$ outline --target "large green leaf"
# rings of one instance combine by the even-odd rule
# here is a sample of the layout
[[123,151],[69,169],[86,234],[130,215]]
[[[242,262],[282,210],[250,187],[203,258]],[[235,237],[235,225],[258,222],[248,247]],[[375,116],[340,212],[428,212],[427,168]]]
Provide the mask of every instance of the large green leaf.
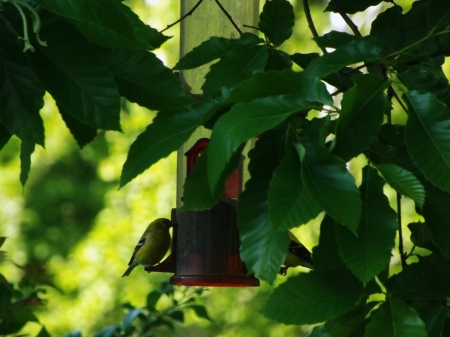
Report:
[[274,231],[270,223],[268,206],[267,193],[273,172],[281,160],[284,149],[284,141],[283,132],[269,131],[262,136],[256,143],[255,148],[251,150],[249,154],[250,160],[249,169],[251,176],[239,198],[237,209],[238,214],[237,221],[241,243],[241,250],[240,254],[249,272],[271,284],[273,283],[287,252],[289,242],[289,238],[286,232]]
[[257,99],[250,102],[245,102],[236,104],[224,115],[216,122],[213,129],[209,146],[208,167],[208,177],[211,190],[214,190],[216,185],[225,165],[228,161],[232,153],[244,142],[278,125],[293,113],[311,109],[318,106],[307,101],[287,96],[271,96],[263,98]]
[[242,157],[241,153],[245,144],[244,142],[234,153],[225,167],[213,193],[211,191],[209,187],[207,171],[207,167],[208,147],[202,153],[194,167],[190,173],[186,178],[183,190],[183,210],[200,211],[209,209],[215,205],[223,194],[226,180],[232,171],[233,171],[238,167],[241,162]]
[[207,100],[213,98],[217,91],[223,87],[228,88],[232,88],[236,86],[244,80],[249,78],[255,73],[264,71],[265,66],[267,62],[268,56],[266,46],[245,46],[237,45],[224,55],[223,55],[219,61],[211,66],[209,71],[205,78],[205,82],[202,87],[204,99]]
[[301,178],[301,167],[297,152],[293,146],[290,145],[285,156],[280,164],[273,174],[273,178],[270,183],[269,194],[269,212],[271,224],[275,230],[285,230],[293,228],[306,223],[317,216],[321,212],[321,208],[314,202],[304,188]]
[[339,246],[341,255],[344,261],[354,274],[365,284],[366,284],[382,271],[390,262],[392,251],[395,245],[395,239],[397,227],[396,213],[390,207],[389,202],[383,191],[384,182],[382,178],[378,176],[377,171],[373,168],[366,166],[363,170],[363,175],[364,179],[360,189],[363,201],[362,216],[357,231],[357,236],[344,227],[339,226],[338,237]]
[[388,285],[393,297],[400,298],[405,300],[415,298],[423,298],[440,300],[446,297],[450,296],[450,259],[443,257],[436,253],[426,257],[420,257],[419,262],[408,265],[404,268],[402,272],[393,276],[389,280]]
[[321,78],[323,78],[332,73],[336,72],[342,68],[349,65],[360,62],[372,62],[378,60],[381,56],[381,50],[377,43],[376,39],[370,36],[357,39],[345,45],[333,52],[324,55],[311,61],[308,67],[305,71],[309,74]]
[[450,0],[429,0],[428,19],[428,23],[430,27],[434,30],[438,30],[447,26],[450,24]]
[[20,156],[21,164],[20,181],[23,187],[24,187],[28,179],[29,172],[31,167],[31,156],[35,149],[35,143],[27,140],[22,140],[21,147]]
[[198,127],[200,122],[204,115],[211,106],[211,103],[201,102],[197,102],[185,107],[178,109],[173,113],[161,112],[157,116],[144,132],[140,134],[131,146],[127,159],[123,167],[120,184],[121,188],[122,187],[155,163],[160,159],[165,157],[180,147]]
[[113,76],[107,67],[104,59],[96,48],[91,44],[71,25],[61,18],[46,11],[41,11],[42,24],[41,37],[47,41],[48,47],[39,46],[39,50],[32,54],[33,66],[46,90],[50,92],[59,105],[63,107],[67,113],[83,123],[97,129],[120,130],[120,96]]
[[354,78],[355,86],[344,93],[341,111],[337,122],[336,141],[333,151],[335,154],[347,161],[363,152],[372,144],[378,133],[381,125],[383,121],[385,108],[388,104],[383,91],[389,86],[388,82],[379,76],[367,74],[358,76]]
[[326,9],[326,11],[331,11],[338,12],[338,9],[334,7],[336,6],[333,4],[337,3],[339,7],[339,10],[341,10],[346,13],[351,14],[365,10],[371,6],[375,6],[382,2],[382,1],[386,1],[390,2],[390,0],[360,0],[356,1],[352,0],[341,0],[334,2],[336,1],[331,0],[328,5]]
[[1,123],[0,124],[0,150],[4,147],[11,137],[12,135],[13,134],[9,133],[5,126]]
[[[316,203],[329,215],[338,222],[347,227],[353,232],[356,233],[361,213],[362,204],[361,197],[353,176],[349,172],[346,167],[346,163],[340,158],[331,154],[328,150],[315,143],[305,144],[305,153],[302,159],[302,180],[307,191]],[[299,153],[301,157],[303,153]]]
[[316,38],[314,38],[314,40],[320,48],[328,47],[336,49],[341,47],[346,44],[351,42],[358,38],[354,35],[353,35],[343,32],[336,31],[332,30],[332,31],[325,34]]
[[402,25],[402,7],[398,6],[394,6],[390,8],[379,14],[372,24],[370,35],[376,37],[380,42],[383,46],[383,49],[387,51],[387,53],[391,53],[399,50],[402,43],[402,34],[400,34],[400,30]]
[[425,200],[425,190],[423,186],[417,178],[410,172],[396,165],[392,164],[381,164],[376,166],[388,184],[393,188],[400,194],[406,196],[410,198],[415,202],[418,207],[422,208]]
[[450,109],[438,100],[434,95],[425,92],[411,91],[406,95],[410,113],[409,113],[405,131],[405,140],[408,151],[417,166],[423,173],[427,179],[440,188],[450,193]]
[[211,37],[207,40],[203,42],[198,46],[194,48],[182,58],[178,62],[173,69],[178,70],[184,70],[196,68],[215,60],[216,59],[221,57],[229,51],[233,47],[237,45],[249,46],[258,44],[265,41],[255,35],[250,33],[243,33],[239,39],[229,39],[222,37]]
[[415,309],[419,315],[421,319],[425,324],[427,332],[427,337],[444,337],[443,333],[444,323],[448,316],[448,310],[446,306],[437,306],[433,303],[429,303],[431,304],[421,306]]
[[386,337],[427,337],[427,334],[424,323],[415,311],[400,300],[393,298],[388,298],[373,315],[371,322],[367,326],[364,337],[377,337],[381,336]]
[[308,273],[302,273],[294,277],[289,278],[287,281],[276,288],[262,311],[265,316],[285,324],[312,324],[322,322],[339,316],[350,310],[354,309],[358,304],[361,297],[367,292],[359,281],[346,269],[335,269],[318,271],[314,270]]
[[429,182],[423,181],[426,193],[426,200],[423,209],[423,214],[425,218],[427,228],[431,235],[432,241],[438,248],[443,255],[450,258],[450,245],[448,244],[450,236],[450,207],[448,206],[450,202],[450,194],[443,191],[436,187],[432,186]]
[[64,18],[75,25],[89,40],[95,43],[109,48],[128,49],[155,49],[169,38],[144,24],[134,12],[120,1],[98,0],[94,1],[90,0],[79,0],[75,2],[70,0],[36,0],[35,2],[50,11]]
[[187,101],[182,83],[153,53],[145,51],[123,50],[112,49],[104,53],[110,70],[113,73],[121,95],[126,97],[129,101],[138,103],[140,105],[152,110],[174,109],[184,105]]
[[66,112],[62,106],[58,105],[58,109],[63,120],[73,136],[77,142],[80,149],[90,142],[96,137],[97,133],[97,129],[91,127],[87,125],[82,123],[72,116]]
[[275,47],[279,46],[291,36],[293,27],[295,22],[295,17],[292,4],[286,0],[273,0],[269,1],[266,1],[264,5],[263,10],[260,15],[260,20],[258,25],[261,31],[266,35],[269,40]]
[[27,53],[22,53],[23,46],[18,37],[19,34],[12,29],[5,21],[0,20],[0,121],[6,128],[8,133],[15,134],[23,140],[27,140],[44,146],[44,129],[43,122],[38,112],[44,104],[43,99],[44,92],[35,73],[31,68]]

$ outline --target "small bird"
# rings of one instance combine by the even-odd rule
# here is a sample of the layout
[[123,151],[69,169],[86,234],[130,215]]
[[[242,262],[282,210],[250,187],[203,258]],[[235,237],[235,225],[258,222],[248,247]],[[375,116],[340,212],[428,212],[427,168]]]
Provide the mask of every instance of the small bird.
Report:
[[160,218],[151,222],[141,237],[133,252],[127,269],[122,277],[128,276],[135,267],[139,265],[149,266],[150,265],[154,265],[160,262],[167,252],[169,250],[171,238],[170,239],[169,228],[173,226],[170,220],[164,218]]
[[285,276],[287,272],[288,268],[293,267],[302,266],[308,268],[313,269],[313,262],[311,253],[308,250],[294,235],[294,234],[288,231],[290,242],[288,247],[288,251],[283,264],[285,266],[280,268],[280,275]]

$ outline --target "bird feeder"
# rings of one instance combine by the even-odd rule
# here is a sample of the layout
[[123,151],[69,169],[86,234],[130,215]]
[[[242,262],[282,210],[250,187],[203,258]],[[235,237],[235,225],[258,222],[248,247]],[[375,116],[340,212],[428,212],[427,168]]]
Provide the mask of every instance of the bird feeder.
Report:
[[[198,158],[208,145],[209,141],[210,131],[202,128],[194,133],[178,152],[177,173],[177,208],[172,211],[173,232],[172,253],[167,259],[157,266],[147,267],[147,271],[173,272],[170,283],[176,285],[201,286],[225,286],[229,287],[252,286],[259,286],[259,280],[249,274],[239,254],[240,244],[238,230],[236,224],[236,202],[247,176],[245,154],[240,165],[228,178],[225,184],[225,192],[220,202],[207,211],[180,211],[183,204],[183,187],[185,179],[190,173],[197,162]],[[181,55],[185,54],[211,36],[223,36],[229,38],[239,38],[238,33],[218,6],[215,1],[205,1],[198,7],[193,15],[195,21],[188,18],[181,23]],[[258,18],[259,0],[238,1],[230,0],[220,0],[223,6],[230,9],[234,21],[240,24],[255,25]],[[201,93],[202,80],[210,67],[205,66],[198,69],[182,72],[181,77],[194,94]],[[182,0],[182,16],[196,4],[198,0]]]

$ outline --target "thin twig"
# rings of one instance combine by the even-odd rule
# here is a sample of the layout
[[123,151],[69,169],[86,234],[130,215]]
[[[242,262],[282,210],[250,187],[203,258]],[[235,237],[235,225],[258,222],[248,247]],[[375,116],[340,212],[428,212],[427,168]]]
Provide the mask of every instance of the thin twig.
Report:
[[403,103],[398,95],[394,90],[391,85],[388,89],[388,93],[390,90],[392,94],[396,99],[402,108],[405,112],[407,114],[408,114],[408,110],[406,106]]
[[261,29],[258,27],[253,26],[245,24],[242,26],[246,28],[251,28],[259,31]]
[[399,250],[401,261],[402,267],[405,268],[407,264],[406,263],[406,257],[404,252],[403,241],[402,225],[401,206],[401,196],[398,192],[397,195],[397,210],[399,229]]
[[192,10],[190,10],[179,19],[173,23],[168,25],[166,25],[168,26],[159,32],[161,33],[175,25],[183,20],[188,16],[192,15],[193,13],[202,2],[204,0],[199,0],[195,5],[195,6],[190,9]]
[[215,1],[222,11],[227,17],[229,20],[239,33],[240,34],[242,34],[242,32],[238,26],[237,25],[232,18],[232,17],[226,10],[219,1],[220,0],[215,0]]
[[349,17],[340,7],[336,0],[332,0],[333,5],[335,9],[341,16],[353,32],[356,36],[362,36],[358,29],[358,28],[356,25]]

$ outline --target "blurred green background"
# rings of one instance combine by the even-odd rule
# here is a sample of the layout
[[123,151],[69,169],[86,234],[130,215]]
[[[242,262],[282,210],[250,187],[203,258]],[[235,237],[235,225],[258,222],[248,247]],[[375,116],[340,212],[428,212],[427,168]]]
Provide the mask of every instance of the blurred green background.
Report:
[[[45,261],[50,279],[57,288],[47,287],[47,306],[39,310],[38,317],[53,336],[63,336],[71,331],[80,330],[84,336],[90,336],[103,327],[120,322],[124,313],[120,303],[129,302],[138,307],[145,305],[146,295],[163,281],[169,279],[170,274],[146,273],[139,267],[127,278],[121,278],[135,244],[150,221],[158,217],[170,217],[170,210],[175,206],[176,176],[176,155],[172,154],[159,162],[125,187],[118,190],[120,173],[130,145],[152,120],[156,113],[127,102],[122,103],[122,133],[114,132],[100,133],[92,143],[80,150],[58,113],[51,97],[47,94],[45,106],[41,112],[46,128],[46,150],[39,147],[33,155],[30,179],[23,190],[19,181],[20,163],[18,156],[20,141],[13,137],[0,153],[0,235],[9,237],[2,249],[8,252],[8,260],[0,265],[0,273],[13,282],[20,279],[23,272],[11,262],[21,265],[36,261]],[[260,288],[210,288],[197,301],[204,304],[215,324],[199,318],[192,312],[187,313],[185,324],[177,324],[174,333],[165,327],[159,329],[157,336],[286,336],[306,336],[312,327],[286,326],[264,318],[259,312],[273,288],[263,283]],[[179,0],[130,0],[125,2],[147,23],[160,31],[179,17]],[[282,48],[287,52],[320,52],[313,42],[302,9],[301,0],[293,1],[297,21],[293,36]],[[323,12],[328,1],[311,1],[312,12],[319,32],[334,30],[348,30],[337,15]],[[179,57],[179,25],[164,33],[174,36],[156,53],[169,68],[174,66]],[[317,244],[319,224],[322,216],[314,221],[298,228],[295,232],[309,249]],[[364,34],[370,30],[370,24],[379,11],[391,5],[385,3],[362,14],[355,14],[353,18]],[[358,157],[350,163],[360,184],[358,169],[366,161]],[[22,332],[36,335],[41,326],[36,323],[28,323]],[[415,221],[412,204],[404,199],[405,213],[411,213],[411,221]],[[396,1],[407,11],[413,1]],[[306,270],[289,270],[288,276]],[[398,263],[398,254],[392,258],[392,263]],[[277,282],[283,282],[287,279],[279,276]],[[402,123],[400,116],[395,122]],[[395,201],[391,197],[394,210]]]

